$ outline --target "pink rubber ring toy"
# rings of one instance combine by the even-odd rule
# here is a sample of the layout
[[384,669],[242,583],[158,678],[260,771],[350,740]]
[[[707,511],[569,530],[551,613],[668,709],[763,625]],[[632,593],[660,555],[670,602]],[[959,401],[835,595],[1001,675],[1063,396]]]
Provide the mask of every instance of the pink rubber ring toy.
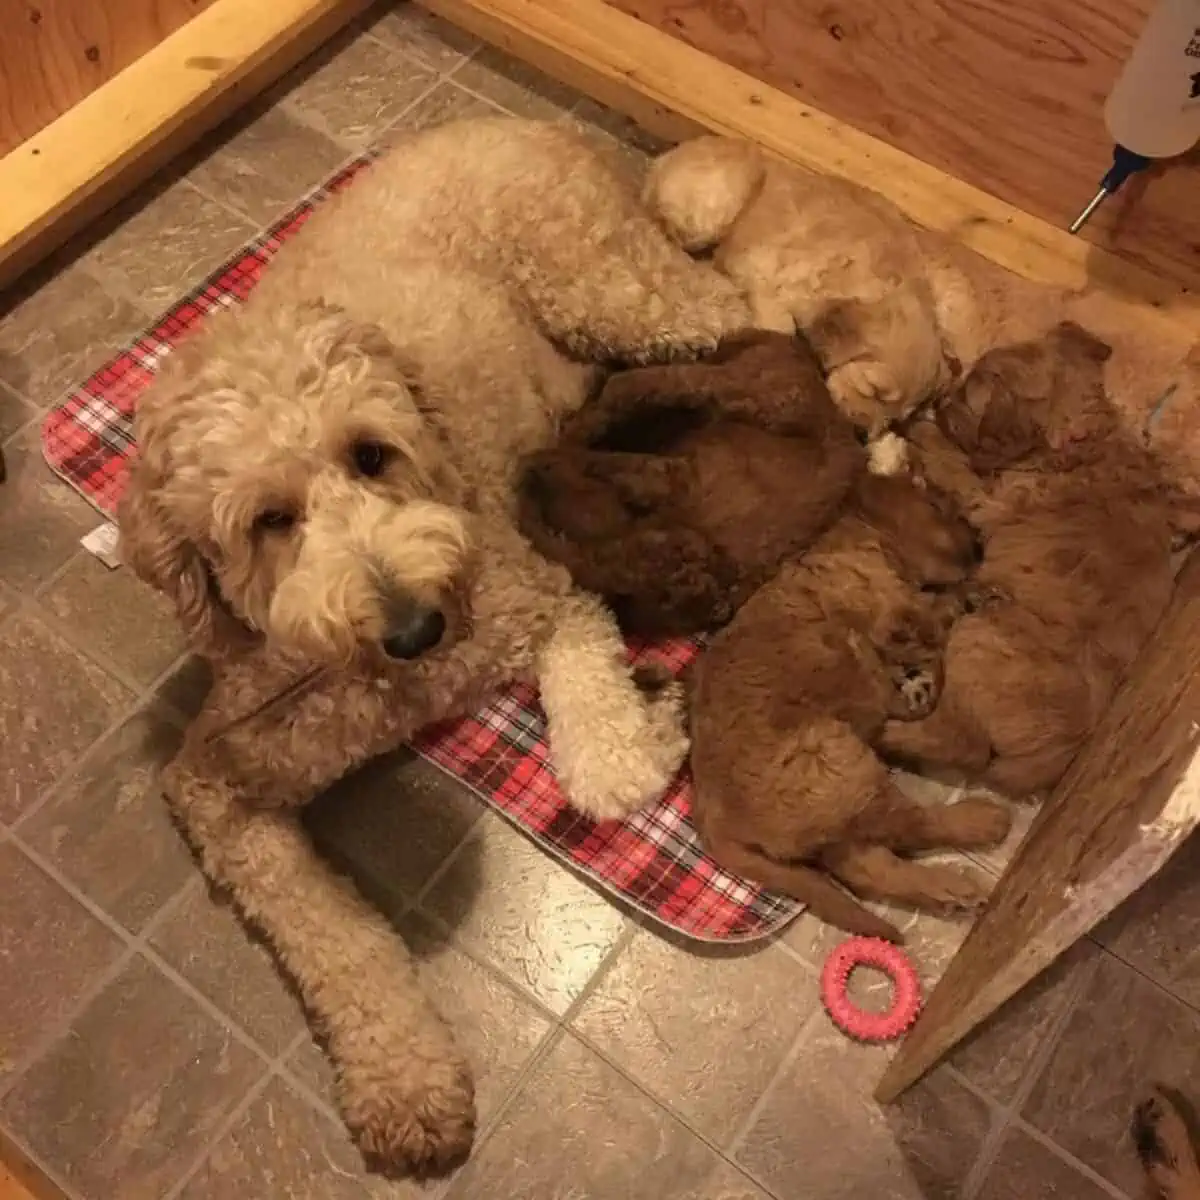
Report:
[[[850,1036],[864,1042],[881,1042],[897,1039],[912,1026],[921,1009],[921,990],[919,978],[911,962],[899,947],[882,939],[861,936],[848,939],[836,948],[826,961],[821,975],[821,999],[835,1025]],[[850,1000],[847,990],[850,975],[859,965],[877,968],[890,979],[893,989],[892,1003],[885,1012],[875,1013],[862,1010]]]

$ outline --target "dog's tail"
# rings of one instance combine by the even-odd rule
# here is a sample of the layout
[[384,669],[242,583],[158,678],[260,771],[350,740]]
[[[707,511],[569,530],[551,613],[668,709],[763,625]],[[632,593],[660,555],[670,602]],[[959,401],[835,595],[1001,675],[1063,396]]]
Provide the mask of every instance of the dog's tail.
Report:
[[671,237],[690,253],[698,253],[713,248],[727,235],[736,220],[758,193],[765,176],[766,164],[761,149],[748,142],[714,136],[703,136],[684,143],[657,159],[650,169],[643,191],[643,201],[664,226]]
[[1176,1101],[1162,1088],[1154,1087],[1147,1098],[1136,1107],[1133,1117],[1131,1131],[1136,1150],[1149,1183],[1164,1200],[1200,1200],[1200,1168],[1185,1119]]

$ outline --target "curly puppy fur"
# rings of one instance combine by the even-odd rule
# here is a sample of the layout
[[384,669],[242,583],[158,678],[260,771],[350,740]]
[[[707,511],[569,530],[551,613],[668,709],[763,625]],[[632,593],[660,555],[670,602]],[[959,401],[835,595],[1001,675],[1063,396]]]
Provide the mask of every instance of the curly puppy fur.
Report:
[[914,431],[916,467],[938,485],[957,493],[980,532],[985,552],[975,590],[987,602],[957,622],[946,645],[944,687],[934,713],[919,722],[890,722],[878,744],[886,756],[921,770],[959,773],[1019,799],[1052,789],[1091,731],[1169,603],[1173,587],[1172,546],[1176,533],[1195,523],[1189,505],[1167,485],[1150,455],[1127,435],[1105,392],[1104,371],[1110,348],[1079,327],[1065,322],[1045,338],[994,350],[982,358],[932,425]]
[[1006,807],[984,799],[926,808],[905,797],[870,747],[889,716],[908,720],[928,711],[937,692],[941,649],[977,555],[973,533],[945,498],[907,478],[867,476],[861,482],[853,508],[799,562],[789,564],[751,598],[692,668],[691,724],[694,819],[707,851],[726,868],[805,901],[819,918],[855,932],[898,939],[898,931],[834,884],[831,875],[859,896],[939,909],[975,907],[988,894],[984,878],[900,857],[918,851],[991,845],[1005,837],[1010,819]]
[[439,1169],[467,1152],[474,1127],[470,1073],[451,1036],[419,988],[405,948],[349,886],[317,862],[293,810],[365,759],[395,748],[429,723],[464,714],[512,679],[534,678],[542,689],[554,765],[569,800],[595,817],[624,816],[664,789],[687,752],[679,696],[670,690],[647,701],[634,685],[612,615],[533,551],[514,529],[517,461],[552,440],[558,423],[594,390],[596,369],[568,359],[559,347],[596,358],[650,362],[703,351],[747,324],[747,308],[732,284],[670,243],[574,132],[547,124],[498,119],[455,123],[408,138],[314,216],[301,238],[286,246],[244,307],[214,316],[167,364],[137,411],[139,456],[121,512],[122,551],[134,570],[173,600],[195,649],[214,663],[215,687],[164,780],[171,804],[206,869],[275,946],[330,1048],[346,1120],[365,1152],[392,1169]]
[[1200,1166],[1187,1120],[1180,1104],[1166,1088],[1154,1087],[1144,1101],[1137,1106],[1131,1125],[1131,1133],[1138,1156],[1144,1169],[1149,1193],[1164,1200],[1200,1200]]
[[648,636],[684,635],[719,628],[782,563],[807,548],[839,516],[853,487],[868,467],[852,425],[831,402],[817,359],[804,341],[784,334],[758,333],[729,340],[706,362],[629,370],[610,377],[600,396],[565,424],[561,444],[529,458],[521,487],[520,528],[543,555],[568,567],[577,583],[608,600],[625,632]]
[[1200,480],[1200,351],[1189,331],[1168,326],[1145,304],[1115,304],[1098,290],[1075,294],[1032,284],[990,263],[948,237],[913,226],[891,202],[856,185],[778,162],[748,143],[706,135],[666,152],[654,165],[644,186],[647,203],[681,245],[693,252],[714,249],[714,263],[746,290],[759,324],[784,331],[798,326],[810,336],[830,375],[831,393],[845,412],[874,433],[909,413],[994,346],[1041,336],[1061,319],[1074,319],[1115,348],[1105,370],[1109,395],[1119,398],[1129,428],[1142,430],[1153,411],[1156,444],[1184,479]]

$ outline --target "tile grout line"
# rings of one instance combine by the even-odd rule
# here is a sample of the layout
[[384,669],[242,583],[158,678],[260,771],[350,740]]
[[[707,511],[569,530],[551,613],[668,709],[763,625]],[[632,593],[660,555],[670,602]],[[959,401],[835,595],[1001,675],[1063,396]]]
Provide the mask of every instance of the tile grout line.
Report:
[[[164,958],[150,943],[147,935],[159,927],[199,884],[186,883],[160,907],[138,934],[128,930],[83,892],[41,854],[26,843],[17,832],[12,831],[12,842],[41,870],[63,889],[82,907],[126,944],[126,957],[140,956],[153,966],[222,1028],[230,1032],[234,1038],[261,1060],[272,1062],[272,1056],[231,1015],[224,1012]],[[73,1012],[72,1021],[59,1026],[57,1036],[51,1039],[51,1044],[64,1034],[82,1010],[82,1005]],[[22,1075],[29,1066],[27,1062],[21,1069]]]
[[[690,1120],[672,1104],[650,1090],[649,1086],[631,1074],[628,1069],[611,1057],[587,1036],[579,1031],[562,1026],[561,1035],[574,1038],[656,1107],[712,1152],[716,1157],[748,1178],[770,1195],[770,1189],[748,1169],[733,1158],[738,1133],[725,1147],[711,1135],[695,1127]],[[778,1077],[778,1072],[772,1076],[762,1094],[752,1107],[746,1121],[753,1121],[761,1110],[762,1102],[771,1090]],[[794,1060],[791,1056],[797,1052],[801,1037],[812,1018],[811,1014],[803,1023],[795,1042],[784,1057],[789,1063]]]
[[250,1086],[240,1100],[232,1104],[226,1115],[214,1127],[212,1134],[199,1151],[189,1166],[184,1169],[180,1177],[160,1195],[160,1200],[175,1200],[200,1172],[209,1160],[213,1152],[252,1106],[263,1094],[277,1074],[277,1061],[269,1064],[258,1081]]
[[0,1083],[0,1101],[4,1101],[44,1055],[67,1035],[75,1023],[106,988],[112,984],[136,957],[136,949],[126,943],[118,951],[110,964],[91,979],[72,1004],[68,1006],[59,1020],[44,1028],[27,1045],[24,1051],[16,1060],[10,1072]]
[[595,967],[575,998],[568,1004],[561,1017],[557,1019],[559,1024],[576,1036],[580,1036],[579,1031],[574,1028],[572,1024],[603,982],[612,972],[621,958],[637,937],[639,927],[626,917],[626,922],[601,961]]
[[750,1132],[765,1109],[768,1098],[785,1075],[794,1065],[817,1023],[825,1015],[819,1003],[801,1025],[790,1047],[782,1056],[778,1065],[768,1081],[761,1094],[729,1140],[724,1154],[737,1165],[737,1155],[741,1150]]
[[1045,1134],[1018,1116],[1014,1116],[1011,1126],[1030,1138],[1056,1157],[1098,1186],[1115,1200],[1130,1200],[1129,1196],[1096,1171]]
[[[962,1200],[975,1200],[996,1160],[996,1156],[1005,1135],[1014,1124],[1020,1122],[1020,1114],[1054,1052],[1078,1003],[1098,968],[1099,958],[1083,965],[1062,1009],[1030,1059],[1021,1080],[1008,1103],[996,1105],[998,1118],[985,1136],[962,1188]],[[948,1067],[962,1083],[968,1083],[965,1077],[953,1067]],[[972,1091],[978,1094],[983,1090],[969,1084]]]
[[71,648],[137,698],[142,695],[146,685],[127,673],[124,668],[74,633],[74,626],[60,617],[46,602],[49,590],[64,576],[74,564],[89,553],[85,550],[77,550],[70,558],[63,568],[45,581],[34,595],[22,597],[20,603],[15,607],[29,616],[35,616]]
[[[135,695],[131,704],[118,709],[117,719],[102,730],[95,740],[76,757],[75,764],[63,773],[61,777],[46,787],[11,823],[14,830],[34,818],[36,814],[59,798],[80,779],[102,747],[106,745],[136,716],[149,710],[157,701],[154,692],[147,689],[141,695]],[[161,700],[167,716],[173,718],[172,723],[178,726],[188,723],[169,702]]]
[[[478,1130],[470,1154],[470,1160],[476,1159],[488,1144],[517,1100],[523,1093],[526,1085],[568,1032],[560,1026],[552,1024],[539,1044],[516,1075],[507,1093],[497,1105],[495,1112],[483,1128]],[[438,1200],[452,1200],[452,1193],[461,1176],[461,1172],[448,1180]]]
[[[91,1200],[81,1196],[57,1170],[51,1168],[41,1156],[29,1144],[26,1139],[18,1135],[9,1126],[3,1125],[4,1136],[14,1144],[20,1154],[61,1193],[65,1200]],[[0,1183],[5,1181],[0,1177]]]

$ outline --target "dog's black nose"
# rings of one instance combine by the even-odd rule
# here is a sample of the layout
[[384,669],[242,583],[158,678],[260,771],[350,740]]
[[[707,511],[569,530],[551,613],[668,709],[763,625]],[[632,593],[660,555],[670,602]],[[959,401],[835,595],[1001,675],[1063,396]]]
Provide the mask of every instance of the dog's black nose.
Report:
[[444,614],[438,610],[416,605],[404,605],[394,607],[387,632],[381,642],[383,650],[390,658],[398,660],[413,660],[437,646],[444,636],[446,625]]

